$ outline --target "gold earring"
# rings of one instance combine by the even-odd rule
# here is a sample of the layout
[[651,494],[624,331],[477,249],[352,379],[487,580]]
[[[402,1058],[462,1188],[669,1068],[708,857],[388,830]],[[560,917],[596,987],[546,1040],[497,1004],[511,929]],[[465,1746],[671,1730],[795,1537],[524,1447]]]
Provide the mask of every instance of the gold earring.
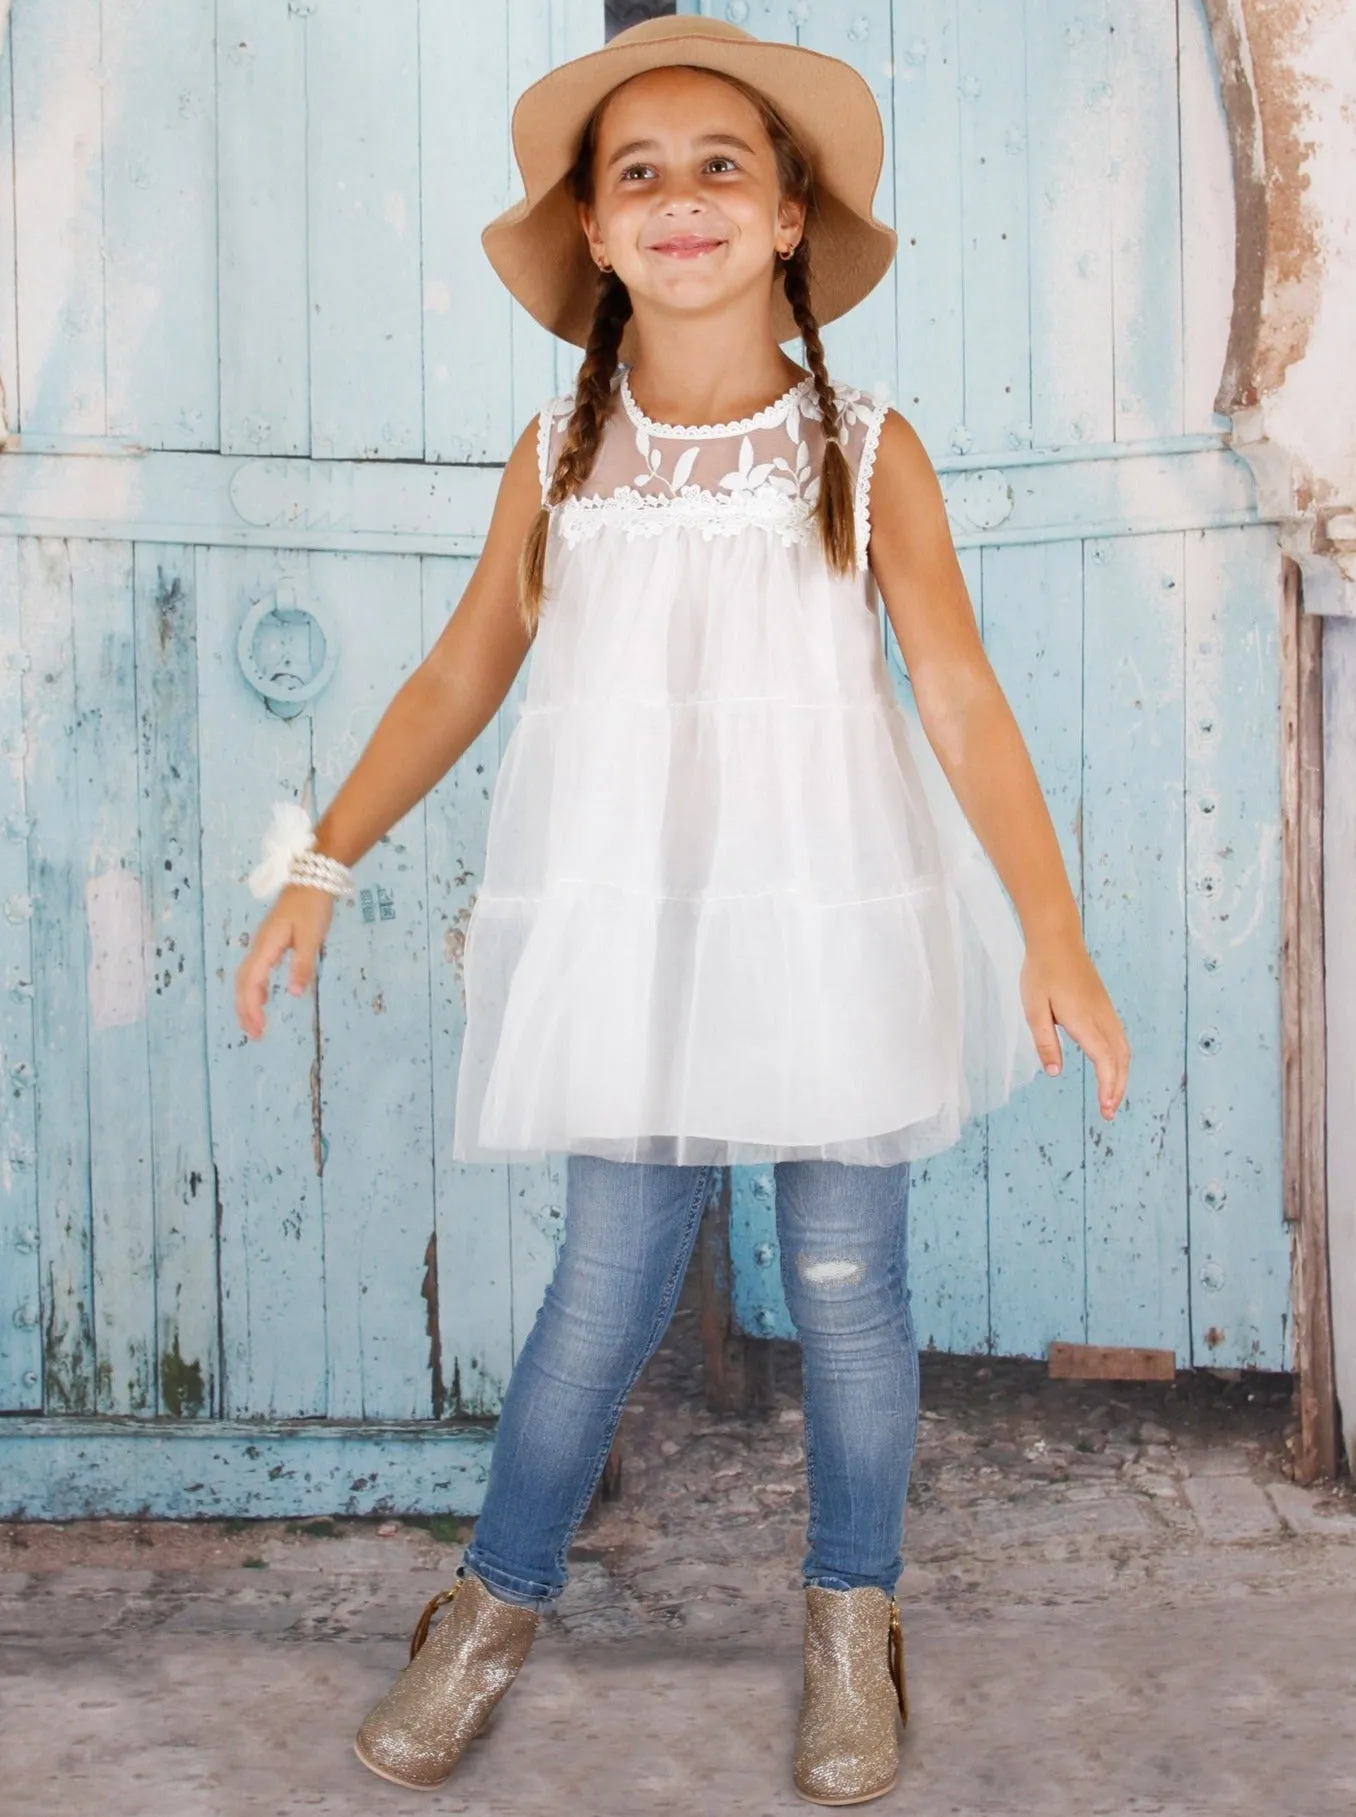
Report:
[[797,247],[794,244],[783,252],[779,250],[778,257],[784,262],[788,261],[793,257]]
[[612,268],[611,264],[603,258],[599,258],[596,262],[600,271],[605,273],[611,272]]

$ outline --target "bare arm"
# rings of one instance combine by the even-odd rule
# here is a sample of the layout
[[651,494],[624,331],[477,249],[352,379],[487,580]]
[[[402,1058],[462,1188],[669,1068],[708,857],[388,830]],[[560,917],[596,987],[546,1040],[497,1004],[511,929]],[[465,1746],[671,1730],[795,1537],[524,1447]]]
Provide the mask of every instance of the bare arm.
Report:
[[1112,1116],[1124,1093],[1129,1053],[1123,1030],[1084,945],[1078,908],[1065,870],[1054,827],[1019,727],[987,657],[953,544],[939,483],[920,438],[902,415],[889,409],[883,423],[872,478],[870,560],[911,681],[924,730],[968,819],[1012,899],[1023,929],[1028,956],[1023,971],[1023,999],[1038,1051],[1048,1070],[1058,1070],[1061,1056],[1055,1022],[1065,1026],[1096,1066],[1103,1115]]
[[498,711],[531,645],[517,611],[517,560],[539,502],[534,423],[522,433],[505,467],[481,557],[454,612],[425,659],[395,694],[360,756],[316,826],[316,849],[352,866],[438,783]]
[[[482,554],[454,612],[430,652],[394,696],[354,766],[316,825],[316,849],[352,866],[434,787],[477,737],[499,709],[531,645],[517,609],[518,554],[540,504],[535,420],[521,434],[505,467]],[[241,1027],[255,1039],[262,1034],[271,971],[290,948],[294,953],[287,989],[296,996],[311,984],[316,959],[333,913],[333,899],[318,890],[286,886],[257,930],[236,977],[236,1008]]]

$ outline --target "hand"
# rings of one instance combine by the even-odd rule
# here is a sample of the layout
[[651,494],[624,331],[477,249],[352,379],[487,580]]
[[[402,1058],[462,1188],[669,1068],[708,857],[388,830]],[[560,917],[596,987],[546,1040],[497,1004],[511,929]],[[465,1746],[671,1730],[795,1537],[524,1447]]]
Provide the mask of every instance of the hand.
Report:
[[328,892],[308,886],[290,885],[281,891],[272,909],[260,924],[237,971],[235,997],[237,1017],[246,1035],[257,1040],[265,1029],[264,1005],[268,998],[272,970],[290,948],[294,954],[287,985],[289,993],[301,996],[314,979],[316,960],[331,921],[335,899]]
[[1020,982],[1023,1004],[1042,1064],[1048,1073],[1062,1070],[1062,1053],[1056,1023],[1064,1027],[1095,1066],[1102,1117],[1110,1120],[1123,1099],[1128,1072],[1130,1050],[1122,1025],[1079,934],[1073,933],[1027,944]]

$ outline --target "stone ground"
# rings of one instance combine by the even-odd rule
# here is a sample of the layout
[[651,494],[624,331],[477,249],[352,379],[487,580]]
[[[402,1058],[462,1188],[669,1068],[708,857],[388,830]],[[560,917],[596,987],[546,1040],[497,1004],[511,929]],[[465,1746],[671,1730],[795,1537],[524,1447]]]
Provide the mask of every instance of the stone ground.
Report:
[[[424,1812],[765,1817],[805,1809],[790,1785],[790,1754],[799,1684],[799,1576],[805,1514],[797,1351],[777,1345],[777,1406],[758,1418],[711,1415],[703,1403],[692,1286],[627,1413],[622,1495],[589,1518],[574,1554],[572,1581],[489,1734],[435,1794],[407,1793],[368,1774],[350,1752],[351,1731],[403,1662],[414,1617],[457,1564],[466,1527],[454,1521],[92,1523],[0,1527],[0,1808],[39,1817],[236,1817]],[[1294,1427],[1286,1377],[1195,1375],[1168,1386],[1051,1383],[1042,1364],[925,1357],[923,1413],[900,1586],[912,1708],[899,1787],[872,1808],[929,1817],[1326,1816],[1356,1810],[1356,1505],[1347,1486],[1303,1490],[1287,1476]]]

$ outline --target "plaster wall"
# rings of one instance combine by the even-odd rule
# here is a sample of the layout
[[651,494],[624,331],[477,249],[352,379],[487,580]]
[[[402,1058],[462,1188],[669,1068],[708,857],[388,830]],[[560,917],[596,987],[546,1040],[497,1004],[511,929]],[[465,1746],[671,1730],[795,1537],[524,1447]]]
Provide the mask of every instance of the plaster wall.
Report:
[[1327,1050],[1327,1200],[1336,1386],[1348,1460],[1356,1459],[1356,925],[1356,517],[1356,63],[1356,14],[1345,0],[1206,0],[1234,153],[1237,265],[1232,332],[1216,407],[1233,417],[1233,445],[1255,470],[1265,506],[1282,514],[1284,544],[1301,566],[1305,610],[1329,615],[1324,637],[1324,895]]

